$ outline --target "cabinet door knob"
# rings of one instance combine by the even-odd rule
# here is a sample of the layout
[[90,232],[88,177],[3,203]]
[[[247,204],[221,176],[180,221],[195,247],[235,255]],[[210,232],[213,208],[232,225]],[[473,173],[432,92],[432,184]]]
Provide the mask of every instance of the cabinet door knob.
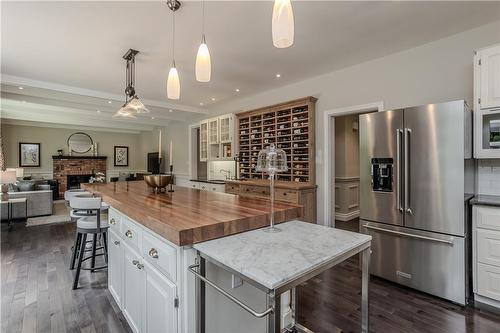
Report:
[[153,258],[158,258],[158,252],[155,248],[151,248],[149,252],[149,256],[151,256]]
[[140,263],[139,262],[136,266],[139,270],[144,268],[144,265]]
[[110,221],[110,224],[115,225],[116,223],[116,222],[114,218],[113,217]]
[[133,260],[132,263],[135,267],[136,266],[139,264],[139,261],[137,260]]
[[120,241],[114,241],[115,246],[116,245],[119,245],[120,243]]
[[132,238],[133,236],[132,232],[130,231],[132,230],[127,230],[125,234],[128,238]]

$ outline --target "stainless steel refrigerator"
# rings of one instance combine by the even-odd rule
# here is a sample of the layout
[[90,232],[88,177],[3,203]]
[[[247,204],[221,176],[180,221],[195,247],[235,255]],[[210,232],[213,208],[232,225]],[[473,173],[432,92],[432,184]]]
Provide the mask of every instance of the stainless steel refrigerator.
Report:
[[360,143],[360,231],[373,236],[372,248],[371,273],[377,276],[465,305],[469,294],[469,216],[464,194],[474,192],[474,163],[472,159],[471,113],[464,100],[360,115],[359,125]]

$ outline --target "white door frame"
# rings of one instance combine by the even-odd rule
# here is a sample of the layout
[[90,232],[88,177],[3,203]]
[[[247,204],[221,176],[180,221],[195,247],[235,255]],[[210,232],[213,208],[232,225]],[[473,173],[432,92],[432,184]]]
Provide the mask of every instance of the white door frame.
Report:
[[197,178],[197,165],[192,163],[192,161],[196,161],[197,152],[196,150],[197,144],[198,143],[193,140],[193,136],[196,132],[196,129],[200,127],[200,123],[189,124],[187,131],[188,131],[188,161],[189,179],[192,179]]
[[384,110],[384,105],[383,101],[379,101],[372,103],[328,110],[324,114],[324,140],[323,144],[324,150],[324,185],[323,189],[324,205],[324,219],[327,225],[331,227],[335,227],[335,217],[334,213],[335,201],[335,191],[332,185],[334,185],[335,167],[334,159],[335,153],[335,145],[330,142],[334,142],[335,132],[335,117],[369,112],[374,111],[380,112]]

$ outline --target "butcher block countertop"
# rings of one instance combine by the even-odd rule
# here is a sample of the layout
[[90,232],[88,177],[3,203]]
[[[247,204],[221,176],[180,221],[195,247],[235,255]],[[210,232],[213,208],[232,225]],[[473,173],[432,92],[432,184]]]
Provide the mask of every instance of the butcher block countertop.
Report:
[[[175,192],[155,194],[143,181],[130,181],[99,184],[81,184],[84,189],[99,195],[113,208],[168,240],[180,246],[189,245],[266,226],[269,222],[270,204],[269,200],[258,198],[245,197],[229,194],[174,186]],[[287,221],[302,217],[303,210],[302,206],[283,202],[275,202],[275,219],[276,223]]]

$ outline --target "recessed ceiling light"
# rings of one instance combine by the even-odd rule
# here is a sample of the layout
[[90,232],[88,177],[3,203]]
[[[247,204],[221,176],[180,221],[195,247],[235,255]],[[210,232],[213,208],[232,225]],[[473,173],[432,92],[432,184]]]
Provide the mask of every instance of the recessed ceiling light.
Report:
[[108,100],[108,104],[112,104],[112,101],[110,100]]
[[202,102],[200,102],[199,105],[202,106],[205,104]]
[[216,101],[216,98],[212,97],[211,99],[212,101]]
[[152,120],[156,119],[154,118],[156,117],[151,117]]
[[174,111],[171,109],[167,110],[171,113]]
[[236,87],[235,92],[240,92],[240,90],[241,89],[237,88]]
[[281,76],[280,72],[279,74],[278,72],[276,75],[276,78],[280,78]]
[[99,113],[102,111],[98,110],[95,112]]
[[19,90],[23,90],[24,88],[21,86],[18,87]]

